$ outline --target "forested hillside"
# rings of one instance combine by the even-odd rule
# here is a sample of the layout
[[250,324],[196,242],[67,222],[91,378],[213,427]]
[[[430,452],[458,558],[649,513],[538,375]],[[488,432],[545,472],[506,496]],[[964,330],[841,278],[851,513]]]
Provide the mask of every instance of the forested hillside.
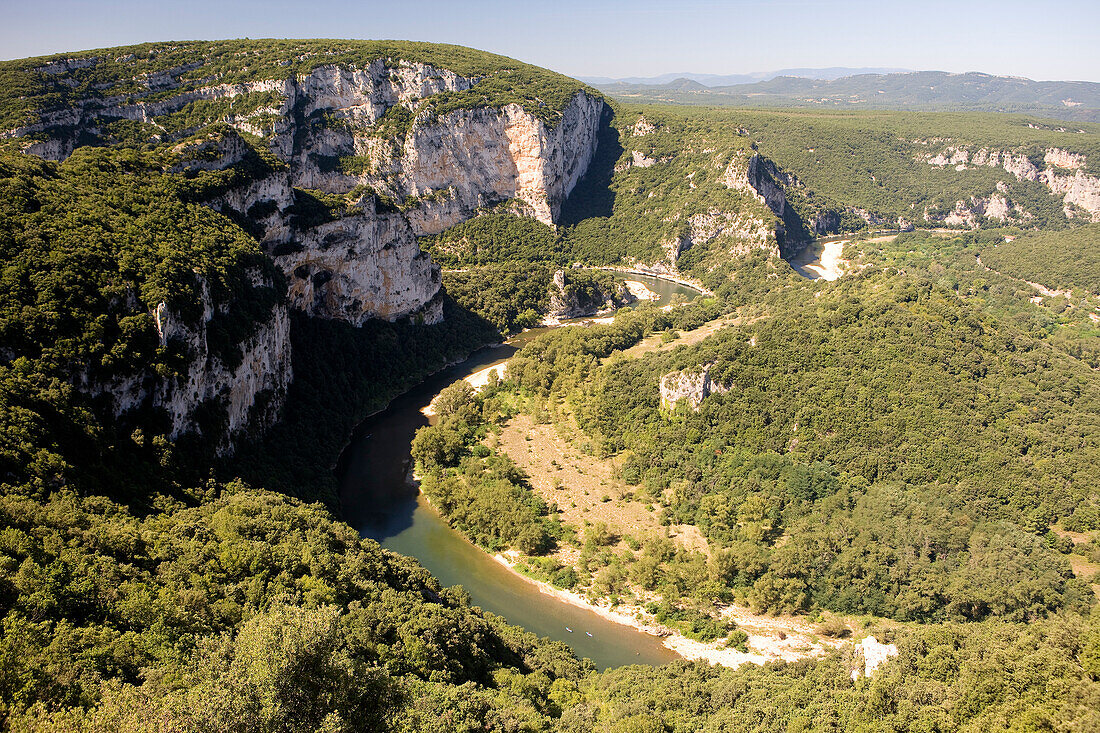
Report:
[[1100,226],[1086,226],[1065,232],[1051,233],[1034,233],[1016,238],[1009,242],[998,242],[982,250],[982,260],[984,264],[1007,275],[1027,281],[1038,282],[1050,289],[1079,291],[1079,295],[1100,293],[1100,248],[1096,247],[1100,239]]
[[[1082,294],[1058,303],[1013,276],[989,270],[979,258],[1005,235],[1001,231],[953,237],[918,233],[854,242],[844,251],[864,268],[834,283],[809,283],[759,253],[736,264],[732,281],[716,286],[719,309],[683,308],[676,317],[642,308],[608,326],[556,331],[532,342],[509,363],[506,380],[477,394],[456,392],[439,425],[420,432],[413,451],[427,475],[422,487],[453,524],[490,550],[519,549],[523,571],[547,582],[644,612],[648,619],[700,640],[733,646],[745,635],[721,613],[731,601],[769,612],[830,613],[844,624],[820,627],[829,635],[896,620],[885,634],[974,633],[999,649],[989,631],[1020,644],[1048,618],[1058,625],[1090,614],[1100,578],[1095,452],[1100,448],[1094,354],[1096,299]],[[604,487],[609,525],[563,505],[578,492],[517,468],[507,437],[515,420],[548,421],[577,448],[613,464],[619,481]],[[1087,226],[1059,236],[1031,235],[1029,265],[1055,282],[1060,260],[1094,250],[1098,242]],[[722,388],[702,398],[698,408],[662,405],[662,376],[703,370]],[[738,322],[693,345],[676,347],[676,338],[724,311]],[[656,513],[665,535],[617,520],[638,505]],[[668,726],[683,725],[689,704],[680,697],[659,716]],[[900,661],[889,683],[905,690],[922,675]],[[663,330],[662,348],[632,356],[630,346]],[[946,637],[921,641],[921,658],[936,658]],[[1042,673],[1047,681],[1089,661],[1083,649],[1067,669]],[[1017,698],[1017,712],[1042,721],[1044,713]],[[684,527],[696,527],[707,542],[688,546]],[[783,727],[795,714],[785,712],[760,728]],[[1050,721],[1086,720],[1065,708]],[[814,717],[836,715],[837,696]],[[912,724],[927,713],[903,703]],[[964,676],[982,665],[958,659]],[[657,685],[647,700],[664,699],[667,689]],[[954,730],[963,720],[943,718],[938,725]],[[637,701],[637,679],[624,700]]]
[[[1,63],[0,214],[0,730],[299,731],[1091,730],[1100,727],[1100,559],[1098,311],[1090,188],[1100,156],[1094,131],[1061,132],[1020,117],[908,114],[844,115],[606,105],[578,82],[508,59],[448,45],[363,41],[235,41],[149,44]],[[557,271],[563,294],[595,303],[607,295],[613,276],[584,266],[645,267],[698,280],[713,292],[690,303],[622,309],[612,324],[557,329],[533,340],[480,393],[461,385],[444,392],[437,425],[419,433],[412,448],[431,502],[484,549],[517,551],[529,575],[645,614],[701,643],[743,647],[747,638],[723,612],[734,604],[800,616],[834,638],[873,632],[900,652],[867,678],[852,645],[839,641],[819,658],[722,670],[699,662],[599,672],[568,650],[473,607],[462,588],[444,588],[415,561],[381,549],[340,519],[332,467],[358,422],[445,365],[546,316]],[[645,531],[581,519],[560,481],[544,495],[505,448],[518,420],[550,429],[610,472],[591,504],[635,511]],[[426,150],[468,151],[473,141],[430,127],[449,112],[499,134],[508,118],[549,146],[526,149],[526,162],[571,161],[530,200],[521,198],[515,158],[463,168],[461,180],[402,178]],[[802,280],[783,259],[831,232],[852,234],[837,282]],[[705,371],[711,392],[677,402],[661,391]],[[352,105],[335,93],[367,65],[373,87]],[[869,232],[901,225],[927,229],[884,240]],[[331,72],[313,98],[294,86]],[[426,143],[406,156],[405,144],[418,124]],[[479,151],[513,151],[502,132]]]

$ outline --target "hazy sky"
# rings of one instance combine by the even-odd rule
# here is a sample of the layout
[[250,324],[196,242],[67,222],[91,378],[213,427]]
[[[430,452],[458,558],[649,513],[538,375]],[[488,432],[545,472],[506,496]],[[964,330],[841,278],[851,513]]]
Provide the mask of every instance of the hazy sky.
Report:
[[504,54],[575,76],[646,76],[669,72],[738,73],[793,67],[861,66],[984,72],[1033,78],[1100,81],[1100,3],[1096,0],[998,1],[876,0],[785,1],[697,0],[573,0],[446,2],[435,0],[294,0],[181,0],[94,2],[83,0],[0,0],[0,58],[12,58],[156,40],[280,37],[384,38],[456,43]]

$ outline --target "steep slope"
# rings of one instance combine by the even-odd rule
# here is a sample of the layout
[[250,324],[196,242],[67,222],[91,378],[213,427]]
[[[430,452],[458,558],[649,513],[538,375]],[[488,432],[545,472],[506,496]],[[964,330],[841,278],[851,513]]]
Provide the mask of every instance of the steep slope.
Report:
[[[119,144],[163,147],[215,124],[257,136],[286,167],[210,202],[262,228],[261,240],[291,280],[292,305],[308,313],[358,323],[373,317],[393,319],[411,315],[430,323],[439,319],[439,272],[417,251],[414,236],[437,232],[471,217],[479,208],[515,198],[519,211],[552,225],[562,204],[592,158],[603,101],[573,80],[505,58],[455,47],[369,42],[242,41],[213,43],[155,44],[4,63],[0,70],[12,91],[4,103],[4,137],[26,153],[61,160],[82,144]],[[295,227],[285,213],[305,196],[297,188],[343,195],[365,186],[378,194],[387,206],[358,206],[353,217],[330,214],[319,227]],[[177,153],[194,161],[176,168],[227,169],[241,164],[242,143],[223,130]]]
[[[512,200],[514,211],[553,226],[563,202],[591,161],[604,102],[575,80],[508,59],[457,47],[390,42],[233,41],[154,44],[8,62],[0,65],[7,92],[0,96],[0,117],[7,149],[62,162],[88,145],[141,150],[140,162],[108,164],[136,165],[151,179],[163,175],[178,198],[219,212],[252,237],[281,270],[289,307],[308,316],[333,319],[359,326],[371,319],[437,324],[443,315],[440,270],[417,245],[416,237],[441,231],[494,204]],[[252,326],[258,341],[245,343],[240,364],[193,368],[175,383],[140,370],[104,385],[82,377],[76,383],[93,394],[111,394],[116,416],[148,402],[169,412],[173,439],[186,431],[199,404],[217,402],[230,435],[244,428],[258,395],[271,392],[274,415],[291,378],[287,309],[283,304]],[[127,313],[148,315],[146,328],[165,347],[178,340],[182,350],[209,365],[204,328],[219,312],[200,286],[186,307],[201,310],[205,317],[184,327],[166,306],[136,298],[126,302]]]

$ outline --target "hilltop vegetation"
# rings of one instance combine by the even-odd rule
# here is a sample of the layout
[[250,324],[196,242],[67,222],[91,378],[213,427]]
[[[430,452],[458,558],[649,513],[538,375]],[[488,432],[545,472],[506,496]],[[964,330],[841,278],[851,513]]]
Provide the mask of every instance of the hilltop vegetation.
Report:
[[1090,225],[1065,232],[1051,233],[1045,232],[1016,237],[1012,242],[1000,242],[983,249],[981,254],[983,263],[995,270],[1022,280],[1040,283],[1052,289],[1070,289],[1100,295],[1100,226]]
[[[240,345],[284,298],[285,286],[278,270],[261,252],[257,243],[230,219],[194,201],[194,192],[219,180],[216,172],[189,179],[164,175],[158,160],[135,152],[85,148],[60,165],[8,153],[0,156],[0,248],[5,264],[0,283],[0,336],[4,344],[0,373],[0,436],[0,471],[8,482],[30,481],[41,492],[79,480],[101,492],[114,492],[112,461],[174,465],[174,447],[165,437],[170,427],[162,414],[137,410],[118,423],[102,419],[110,408],[75,388],[74,383],[104,384],[152,372],[164,379],[184,379],[192,355],[177,338],[160,344],[151,313],[163,302],[186,324],[193,325],[203,317],[202,292],[209,292],[210,307],[225,311],[210,321],[208,331],[212,351],[226,363],[240,362]],[[216,445],[217,431],[206,425],[210,446]]]
[[776,161],[781,167],[797,174],[810,190],[825,198],[833,206],[863,208],[889,221],[900,216],[921,227],[925,210],[950,211],[958,200],[968,202],[971,196],[989,196],[1001,180],[1008,186],[1007,196],[1037,218],[1026,226],[1057,227],[1066,225],[1060,204],[1041,183],[1019,180],[1002,169],[975,166],[961,171],[929,165],[924,159],[946,145],[1018,152],[1041,161],[1046,147],[1064,147],[1085,155],[1094,175],[1100,160],[1100,146],[1095,126],[1089,126],[1089,133],[1061,132],[1023,117],[982,114],[936,114],[912,112],[837,113],[801,111],[715,110],[699,113],[712,119],[727,119],[745,127],[753,138],[759,140],[761,151]]
[[[0,129],[11,129],[36,121],[40,114],[86,101],[113,99],[153,102],[214,84],[234,84],[302,77],[325,65],[361,70],[375,61],[423,63],[479,81],[470,90],[433,96],[424,103],[438,115],[453,110],[517,103],[552,127],[559,118],[561,109],[584,85],[568,77],[508,58],[464,47],[442,44],[393,41],[249,39],[242,40],[151,43],[0,62],[0,84],[5,91],[0,107]],[[240,100],[197,100],[187,107],[188,126],[212,123],[231,110],[236,114],[269,106],[276,98],[269,92],[258,92]]]
[[[731,271],[731,258],[752,249],[777,250],[779,225],[786,241],[804,241],[814,235],[815,221],[825,221],[824,233],[893,228],[900,218],[917,227],[939,227],[956,205],[1001,194],[1014,209],[1012,223],[976,215],[975,224],[983,228],[1072,229],[1077,223],[1066,218],[1063,202],[1039,181],[1019,180],[999,166],[931,166],[927,160],[947,146],[1012,152],[1042,165],[1046,149],[1061,148],[1085,156],[1086,170],[1094,173],[1100,154],[1095,131],[1079,134],[1019,116],[904,112],[848,113],[687,108],[616,104],[608,125],[603,128],[594,161],[563,208],[561,225],[555,230],[516,215],[508,205],[491,210],[441,234],[421,239],[421,245],[444,265],[446,286],[462,305],[484,316],[505,333],[529,325],[546,307],[545,287],[552,268],[575,262],[604,265],[624,262],[671,265],[717,289]],[[792,182],[780,185],[791,213],[783,220],[748,191],[731,187],[727,171],[756,153],[773,162]],[[525,279],[517,262],[530,263],[531,279]],[[1046,248],[1048,258],[1061,247]],[[1088,235],[1067,233],[1068,240]]]

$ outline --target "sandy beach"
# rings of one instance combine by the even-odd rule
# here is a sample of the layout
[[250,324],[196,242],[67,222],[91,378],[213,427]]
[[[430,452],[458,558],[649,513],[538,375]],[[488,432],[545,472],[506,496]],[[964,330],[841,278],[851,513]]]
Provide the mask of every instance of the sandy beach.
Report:
[[[464,380],[476,390],[480,389],[488,383],[490,372],[496,371],[499,378],[503,378],[507,368],[507,361],[486,367],[465,377]],[[438,397],[438,394],[428,405],[420,410],[422,414],[428,417],[432,417],[436,414],[435,407],[435,402]]]
[[641,282],[627,279],[624,282],[629,292],[633,295],[635,299],[640,301],[655,300],[660,296]]
[[735,668],[746,663],[762,664],[775,660],[793,661],[798,659],[824,656],[830,649],[842,646],[845,642],[818,639],[811,624],[796,618],[760,616],[743,607],[731,606],[723,610],[722,616],[736,621],[740,629],[748,635],[747,652],[722,647],[722,642],[701,642],[684,636],[679,632],[662,625],[644,620],[645,615],[641,607],[623,606],[613,609],[608,606],[591,603],[579,594],[556,588],[544,582],[529,577],[514,569],[519,555],[512,550],[506,554],[497,553],[492,558],[521,578],[555,599],[593,612],[607,620],[629,626],[639,631],[661,638],[664,646],[684,658]]
[[838,279],[845,273],[847,262],[842,259],[843,246],[850,240],[836,240],[822,243],[822,248],[819,252],[814,247],[809,247],[790,261],[795,270],[807,278],[834,281]]

